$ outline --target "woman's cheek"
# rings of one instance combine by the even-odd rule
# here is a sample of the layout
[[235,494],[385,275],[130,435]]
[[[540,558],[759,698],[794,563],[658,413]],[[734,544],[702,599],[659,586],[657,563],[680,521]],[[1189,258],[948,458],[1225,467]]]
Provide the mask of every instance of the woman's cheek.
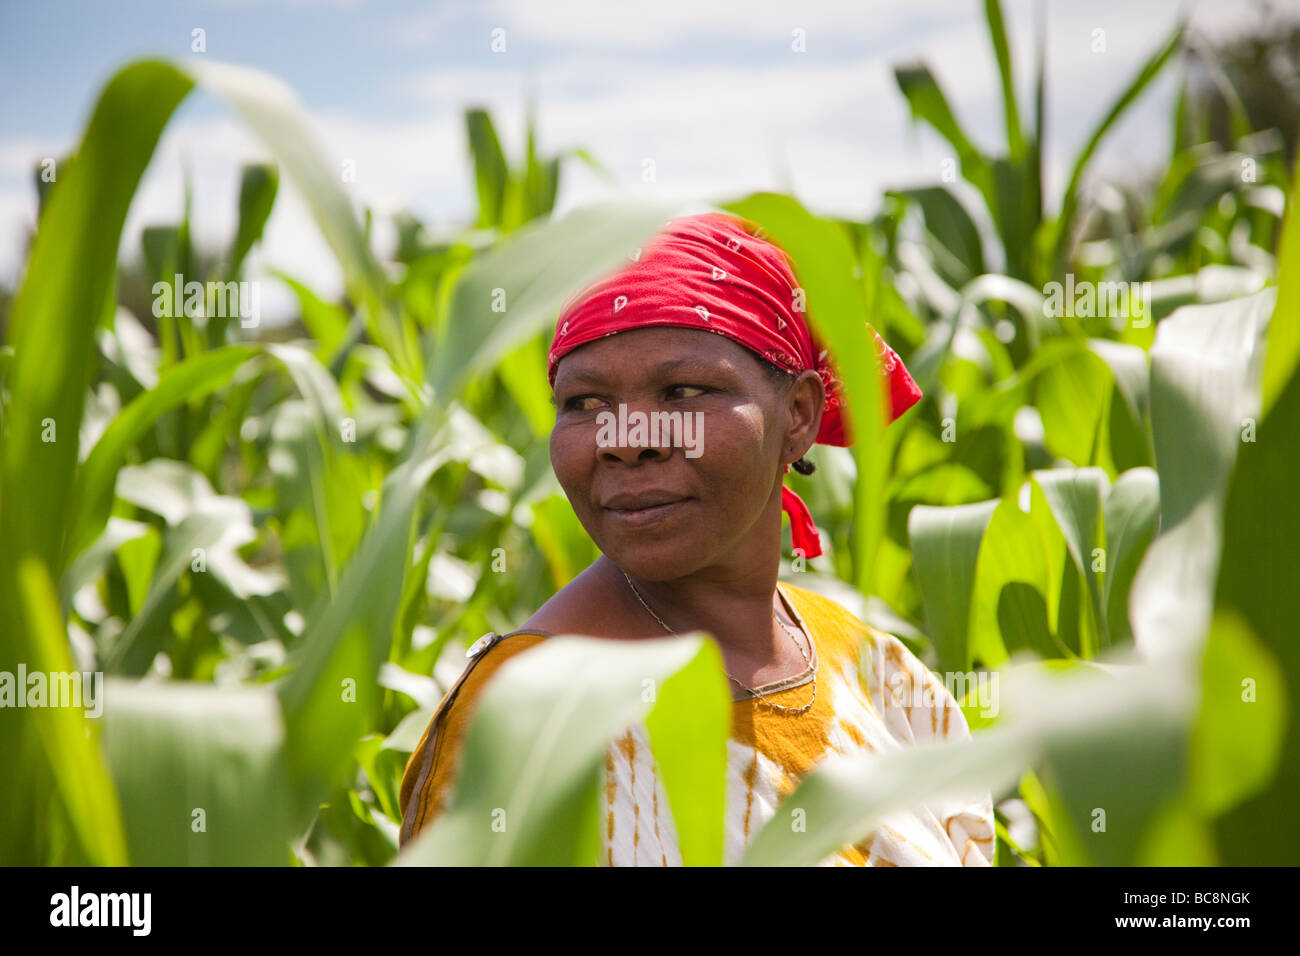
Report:
[[576,486],[582,481],[586,461],[591,453],[592,437],[585,430],[558,424],[552,431],[550,442],[550,454],[552,467],[560,484],[571,500],[580,489]]
[[742,479],[766,471],[767,439],[762,409],[755,405],[743,405],[730,410],[726,415],[706,416],[702,430],[703,458],[709,458],[711,467],[736,472]]

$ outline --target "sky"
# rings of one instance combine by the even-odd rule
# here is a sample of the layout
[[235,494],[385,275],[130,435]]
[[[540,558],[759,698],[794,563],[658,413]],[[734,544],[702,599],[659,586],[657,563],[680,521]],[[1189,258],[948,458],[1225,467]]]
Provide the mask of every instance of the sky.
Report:
[[[757,190],[790,191],[815,212],[863,218],[876,212],[884,189],[935,184],[950,149],[930,130],[913,126],[891,70],[896,64],[923,59],[935,73],[961,123],[979,146],[993,153],[1006,147],[998,75],[979,0],[636,0],[445,0],[0,0],[0,282],[11,285],[21,272],[25,240],[37,214],[32,170],[43,157],[61,157],[74,149],[102,84],[127,61],[144,56],[218,59],[272,73],[294,90],[327,159],[354,167],[353,201],[376,212],[378,253],[393,240],[384,216],[405,209],[441,229],[469,223],[476,207],[462,111],[473,105],[490,110],[508,156],[522,156],[526,101],[533,97],[542,155],[583,146],[613,172],[612,185],[574,161],[563,169],[556,212],[614,194],[718,203]],[[1058,203],[1071,160],[1108,108],[1181,17],[1211,39],[1244,28],[1261,15],[1253,0],[1003,0],[1023,113],[1031,102],[1036,19],[1046,18],[1045,191],[1050,205]],[[187,174],[194,188],[193,221],[198,243],[222,249],[234,231],[240,166],[268,156],[254,136],[216,99],[200,91],[186,100],[170,122],[129,213],[121,251],[133,256],[143,227],[179,220]],[[283,187],[251,271],[279,268],[332,296],[342,286],[338,269],[292,186]],[[1169,154],[1175,75],[1167,71],[1113,132],[1098,155],[1098,173],[1125,177],[1162,164]],[[263,297],[267,313],[290,309],[289,296]],[[1300,0],[1273,0],[1273,6],[1300,14]],[[196,30],[206,49],[194,51]]]

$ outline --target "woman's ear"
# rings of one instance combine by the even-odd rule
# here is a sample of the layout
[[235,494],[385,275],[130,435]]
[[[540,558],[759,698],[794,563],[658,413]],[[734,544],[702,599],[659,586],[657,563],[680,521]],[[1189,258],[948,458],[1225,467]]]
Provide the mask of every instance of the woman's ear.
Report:
[[787,464],[802,458],[815,442],[821,424],[825,403],[825,389],[823,381],[816,371],[806,370],[797,376],[785,395],[784,400],[790,423],[785,452],[782,457],[782,463]]

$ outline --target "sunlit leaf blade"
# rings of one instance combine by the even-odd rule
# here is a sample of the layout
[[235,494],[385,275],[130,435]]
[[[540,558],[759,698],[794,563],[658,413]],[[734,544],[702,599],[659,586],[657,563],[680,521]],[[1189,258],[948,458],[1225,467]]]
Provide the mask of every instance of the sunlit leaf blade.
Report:
[[1217,816],[1263,789],[1276,773],[1282,749],[1288,702],[1285,675],[1277,662],[1240,616],[1232,611],[1219,611],[1213,620],[1202,665],[1202,703],[1193,732],[1190,789],[1198,810],[1208,816]]
[[894,68],[895,80],[906,99],[913,118],[928,123],[957,151],[964,175],[972,181],[987,162],[961,127],[953,113],[946,97],[929,68],[924,64],[910,64]]
[[292,91],[278,80],[258,70],[223,62],[191,60],[183,68],[198,84],[222,98],[271,150],[286,175],[293,181],[344,272],[345,285],[354,300],[363,303],[369,329],[375,341],[387,349],[405,372],[413,373],[419,356],[409,354],[401,333],[387,303],[383,273],[370,250],[362,226],[341,183],[340,175],[326,164],[322,151]]
[[289,818],[287,797],[290,791],[284,763],[284,728],[275,693],[269,688],[219,688],[208,685],[150,684],[110,679],[106,688],[105,752],[122,804],[131,861],[134,865],[177,866],[285,865],[288,861]]
[[362,736],[373,708],[377,706],[375,676],[390,647],[405,576],[408,552],[419,494],[428,478],[445,459],[427,439],[384,480],[378,516],[340,577],[336,595],[317,601],[294,659],[294,668],[279,690],[285,713],[288,767],[295,790],[295,812],[306,814],[346,767],[355,742]]
[[976,566],[981,540],[999,502],[987,502],[942,508],[919,506],[912,509],[908,525],[915,566],[925,609],[927,629],[938,653],[938,669],[945,671],[966,671],[969,667],[971,654],[969,640]]
[[489,114],[483,109],[471,109],[466,111],[465,118],[468,141],[473,165],[479,205],[478,224],[480,228],[500,227],[501,223],[509,171],[496,131]]
[[1059,584],[1051,580],[1045,542],[1032,518],[1013,502],[1004,500],[999,503],[985,531],[979,550],[970,643],[972,656],[981,660],[985,666],[1000,666],[1008,655],[1027,650],[1045,658],[1068,656],[1068,652],[1054,638],[1046,596],[1054,592]]
[[1166,40],[1143,65],[1137,74],[1110,108],[1090,136],[1086,145],[1077,155],[1063,196],[1061,212],[1056,222],[1053,259],[1059,272],[1063,265],[1078,202],[1078,194],[1083,175],[1099,144],[1119,118],[1150,84],[1183,43],[1184,26],[1180,23]]
[[1012,159],[1019,159],[1025,151],[1025,142],[1021,128],[1010,50],[1005,22],[999,0],[985,0],[984,8],[997,63],[1001,87],[1007,139],[1008,153]]
[[1133,637],[1128,612],[1128,600],[1134,575],[1157,529],[1159,517],[1159,479],[1153,469],[1137,468],[1125,472],[1114,484],[1106,498],[1104,509],[1106,571],[1104,577],[1102,600],[1111,643],[1129,642]]
[[1081,348],[1073,351],[1048,367],[1038,376],[1036,405],[1043,420],[1046,447],[1055,455],[1080,466],[1092,465],[1111,379],[1106,363],[1086,349]]
[[1277,265],[1279,278],[1276,306],[1276,320],[1271,324],[1262,380],[1262,413],[1267,415],[1285,386],[1292,378],[1300,358],[1300,212],[1300,164],[1292,176],[1292,191],[1288,204],[1289,209],[1279,244]]
[[867,325],[872,317],[867,313],[861,273],[844,230],[829,221],[813,215],[791,198],[762,192],[722,207],[757,224],[764,236],[784,250],[797,265],[795,275],[806,294],[807,314],[811,327],[828,348],[844,390],[857,479],[854,504],[855,574],[857,587],[865,593],[871,590],[876,556],[884,529],[884,497],[889,447],[897,435],[884,430],[887,388]]
[[[1300,701],[1300,654],[1296,653],[1296,621],[1300,619],[1300,589],[1295,587],[1295,569],[1300,566],[1300,510],[1295,507],[1295,476],[1300,470],[1300,448],[1294,439],[1300,432],[1300,375],[1294,366],[1284,385],[1274,385],[1272,406],[1262,415],[1254,442],[1242,441],[1224,505],[1224,546],[1218,574],[1216,607],[1234,612],[1257,640],[1260,651],[1267,652],[1281,666],[1290,710],[1278,770],[1264,791],[1249,798],[1217,822],[1217,838],[1223,862],[1230,865],[1295,864],[1300,862],[1300,816],[1294,813],[1294,780],[1300,777],[1300,734],[1294,714],[1295,701]],[[1278,295],[1279,305],[1270,324],[1268,350],[1272,352],[1277,325],[1295,320],[1281,311],[1282,298],[1294,303],[1300,272],[1292,267],[1282,274]],[[1261,693],[1266,686],[1267,668],[1249,667]],[[1288,333],[1281,332],[1278,349],[1287,350]],[[1269,700],[1267,707],[1281,706],[1282,700]],[[1265,361],[1265,369],[1280,367]],[[1299,219],[1293,206],[1290,219]]]
[[645,721],[656,766],[664,784],[684,866],[720,866],[723,862],[726,789],[727,739],[731,730],[732,705],[727,683],[719,677],[723,662],[715,644],[707,640],[687,665],[668,677],[658,692],[657,701]]
[[[814,865],[839,847],[863,841],[885,815],[898,810],[914,810],[939,797],[967,795],[987,789],[998,793],[1027,767],[1046,760],[1055,772],[1073,777],[1076,768],[1092,768],[1095,779],[1077,780],[1076,799],[1093,807],[1102,790],[1111,795],[1112,814],[1123,816],[1131,810],[1130,825],[1141,827],[1153,813],[1153,791],[1131,787],[1095,771],[1096,761],[1125,748],[1153,754],[1187,723],[1196,699],[1189,672],[1151,664],[1125,666],[1112,675],[1078,667],[1062,675],[1041,668],[1017,667],[1002,683],[1002,712],[994,728],[979,732],[970,740],[904,748],[894,752],[829,758],[803,778],[783,805],[807,810],[807,831],[794,831],[780,811],[752,839],[743,865]],[[1071,817],[1065,822],[1073,828],[1081,822]],[[1091,751],[1094,757],[1084,762],[1082,755]]]
[[1184,307],[1160,324],[1151,354],[1151,412],[1160,488],[1160,529],[1135,577],[1129,608],[1137,645],[1151,655],[1201,643],[1209,626],[1224,530],[1223,499],[1242,440],[1243,419],[1258,415],[1258,364],[1256,352],[1274,306],[1274,290],[1267,290],[1250,297],[1221,304]]
[[226,274],[229,279],[235,278],[253,244],[261,237],[272,210],[279,185],[279,169],[272,164],[248,164],[242,171],[238,204],[239,216],[237,231],[227,254]]
[[[110,81],[99,100],[78,153],[79,160],[67,170],[53,192],[32,249],[26,276],[11,311],[9,340],[20,359],[10,377],[9,433],[4,444],[3,530],[8,552],[37,554],[57,574],[63,558],[62,524],[47,517],[60,514],[70,491],[77,454],[77,438],[94,329],[110,307],[119,237],[130,200],[170,113],[190,90],[192,82],[172,67],[144,61],[125,68]],[[52,422],[55,427],[55,441],[41,439]]]
[[[128,862],[119,804],[100,751],[99,719],[104,711],[104,681],[92,672],[79,672],[71,659],[53,586],[41,564],[29,555],[18,565],[15,585],[20,601],[13,616],[29,638],[22,661],[26,673],[48,675],[47,694],[53,694],[56,680],[75,695],[71,702],[60,697],[63,706],[51,706],[53,697],[46,697],[44,706],[16,708],[11,700],[0,712],[0,736],[7,761],[22,761],[22,777],[13,777],[5,799],[0,836],[0,857],[9,863],[42,859],[63,864],[120,866]],[[10,692],[28,696],[31,685],[17,686],[18,675],[24,670],[6,671]]]
[[139,396],[116,417],[92,450],[77,475],[76,514],[70,525],[71,555],[77,555],[102,531],[111,509],[113,486],[119,468],[124,464],[127,454],[140,438],[164,413],[186,401],[208,394],[227,383],[236,370],[259,351],[258,347],[238,345],[207,352],[170,367],[153,388]]
[[[50,195],[29,258],[25,278],[10,311],[7,338],[18,358],[10,371],[0,485],[0,605],[17,609],[26,599],[19,592],[19,568],[26,565],[27,587],[54,586],[30,583],[58,580],[65,560],[63,522],[59,520],[72,487],[94,328],[110,312],[119,237],[130,200],[169,116],[192,84],[173,69],[141,62],[121,70],[102,91],[77,154]],[[10,862],[38,862],[49,849],[39,847],[31,816],[53,791],[73,785],[61,776],[71,769],[31,767],[32,730],[6,717],[0,745],[0,776],[31,781],[22,803],[15,802],[0,839],[15,850]],[[50,638],[49,625],[12,614],[0,618],[0,670],[16,673],[18,664],[50,660],[41,648]],[[88,857],[108,862],[118,854],[110,837],[103,844],[83,848]]]
[[1105,554],[1097,550],[1103,546],[1103,504],[1110,485],[1101,469],[1090,468],[1071,471],[1057,470],[1035,472],[1033,478],[1041,489],[1063,534],[1076,571],[1085,584],[1092,612],[1080,629],[1085,637],[1082,656],[1090,658],[1109,643],[1102,601],[1102,580]]
[[978,231],[968,213],[952,193],[941,187],[928,187],[896,191],[889,194],[914,201],[921,207],[927,229],[947,252],[951,253],[964,269],[964,273],[956,278],[963,283],[983,273],[985,269],[982,244]]
[[564,301],[583,285],[610,272],[626,262],[637,247],[656,232],[677,207],[665,203],[605,204],[582,206],[557,221],[529,225],[517,232],[503,245],[476,259],[458,280],[451,300],[445,335],[437,342],[430,366],[430,378],[439,401],[450,401],[472,377],[482,373],[553,321]]
[[[714,644],[693,634],[630,643],[571,637],[555,637],[505,662],[479,698],[465,739],[456,789],[447,808],[397,861],[409,865],[544,865],[593,863],[598,837],[599,782],[609,741],[649,714],[651,707],[694,710],[683,692],[712,683],[711,696],[721,687],[721,658]],[[654,723],[671,738],[663,750],[680,781],[679,800],[694,798],[696,785],[702,804],[691,812],[691,832],[703,841],[691,855],[706,862],[721,846],[715,782],[694,777],[700,768],[678,760],[672,752],[688,743],[676,731],[688,717],[670,714]],[[710,720],[697,743],[706,753],[724,750],[717,720]],[[657,701],[647,700],[644,689],[647,679],[661,691]],[[675,689],[671,678],[689,668],[692,674]],[[703,763],[716,771],[717,756]],[[681,776],[690,767],[691,780]]]

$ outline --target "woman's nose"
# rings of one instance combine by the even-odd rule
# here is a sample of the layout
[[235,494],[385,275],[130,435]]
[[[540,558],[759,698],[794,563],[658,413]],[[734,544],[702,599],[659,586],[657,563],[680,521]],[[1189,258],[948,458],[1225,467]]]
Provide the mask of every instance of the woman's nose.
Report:
[[655,427],[660,423],[651,409],[637,408],[621,404],[616,409],[597,421],[597,453],[602,461],[621,461],[627,464],[633,464],[639,461],[663,460],[669,458],[672,452],[671,433],[659,434],[666,429]]
[[598,449],[601,459],[608,461],[621,461],[627,464],[631,464],[641,461],[666,460],[671,454],[671,447],[641,446],[632,446],[611,446]]

